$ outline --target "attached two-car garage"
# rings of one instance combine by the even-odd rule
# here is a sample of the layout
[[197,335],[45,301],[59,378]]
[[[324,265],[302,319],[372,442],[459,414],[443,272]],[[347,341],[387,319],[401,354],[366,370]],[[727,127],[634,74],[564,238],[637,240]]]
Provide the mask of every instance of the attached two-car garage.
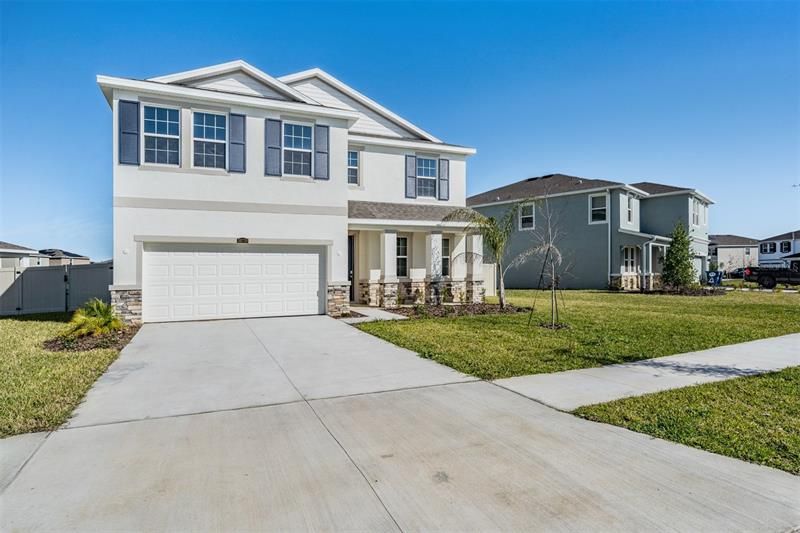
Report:
[[325,312],[325,253],[323,247],[284,245],[145,243],[142,256],[142,310],[144,322],[155,322],[320,314]]

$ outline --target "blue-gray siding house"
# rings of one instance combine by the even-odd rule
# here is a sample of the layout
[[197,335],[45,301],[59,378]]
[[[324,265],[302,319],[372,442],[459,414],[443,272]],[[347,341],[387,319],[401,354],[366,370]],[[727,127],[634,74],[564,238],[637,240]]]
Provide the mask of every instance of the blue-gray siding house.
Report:
[[[630,184],[607,180],[583,178],[559,174],[526,179],[467,198],[467,205],[487,216],[500,217],[514,203],[524,201],[526,206],[520,211],[509,249],[509,257],[515,257],[536,243],[547,226],[548,212],[551,225],[558,228],[557,245],[564,256],[559,284],[562,288],[589,289],[621,288],[627,290],[645,290],[659,288],[663,259],[670,242],[669,235],[679,220],[689,231],[693,249],[695,270],[699,280],[707,268],[708,254],[708,208],[712,200],[695,189],[645,182]],[[506,288],[536,288],[539,283],[543,258],[534,256],[522,265],[507,272],[505,278]]]

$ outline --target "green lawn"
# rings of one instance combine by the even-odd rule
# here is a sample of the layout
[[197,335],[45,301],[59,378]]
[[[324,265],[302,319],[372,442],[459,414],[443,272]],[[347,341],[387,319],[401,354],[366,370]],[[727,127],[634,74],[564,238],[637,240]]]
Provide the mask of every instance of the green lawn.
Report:
[[794,474],[800,474],[800,378],[800,366],[777,372],[678,389],[579,408],[575,413],[585,418],[621,426],[639,432],[717,453],[785,470]]
[[42,348],[42,342],[55,336],[64,326],[70,315],[61,313],[0,319],[0,437],[29,432],[54,429],[66,420],[90,387],[118,355],[118,351],[114,349],[100,349],[82,352],[51,352]]
[[[578,291],[564,291],[565,308],[561,319],[571,327],[554,331],[536,325],[550,315],[549,300],[545,292],[538,295],[534,320],[528,327],[528,313],[450,318],[433,318],[365,323],[358,326],[363,330],[463,372],[486,379],[490,379],[591,367],[675,354],[796,332],[800,332],[800,294],[733,292],[720,296],[694,297]],[[532,291],[508,291],[510,301],[517,305],[531,306]]]

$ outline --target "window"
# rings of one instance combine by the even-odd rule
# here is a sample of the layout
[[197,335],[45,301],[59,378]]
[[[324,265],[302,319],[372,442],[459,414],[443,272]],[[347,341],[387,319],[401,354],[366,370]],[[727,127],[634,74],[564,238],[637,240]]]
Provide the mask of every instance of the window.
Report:
[[417,196],[432,197],[436,197],[437,160],[432,159],[417,157]]
[[631,246],[624,246],[623,249],[623,273],[638,273],[637,255],[638,249],[639,248]]
[[193,159],[195,167],[201,167],[226,169],[226,115],[199,112],[195,112],[193,122]]
[[408,241],[407,237],[397,237],[396,250],[396,268],[398,277],[408,277]]
[[783,253],[787,253],[791,252],[791,241],[782,241],[780,244],[780,252]]
[[521,207],[519,213],[519,230],[530,230],[534,229],[534,204],[526,204]]
[[634,199],[633,195],[629,194],[627,196],[627,222],[633,225],[634,219]]
[[347,175],[349,184],[359,184],[359,151],[348,151],[348,158]]
[[144,162],[149,163],[175,165],[179,164],[180,141],[179,110],[159,107],[144,106]]
[[312,172],[312,130],[311,126],[287,123],[284,123],[284,174],[303,176],[311,176]]
[[692,224],[696,226],[700,226],[700,216],[701,204],[699,200],[693,198],[692,203]]
[[450,239],[446,238],[442,238],[442,268],[441,272],[442,276],[450,276]]
[[749,256],[750,254],[751,256],[751,249],[749,248],[745,248],[745,255]]
[[776,253],[776,243],[774,242],[768,242],[766,243],[761,243],[760,246],[760,253],[765,254],[771,254]]
[[590,195],[589,199],[590,212],[589,223],[603,223],[607,221],[607,197],[604,193],[599,195]]

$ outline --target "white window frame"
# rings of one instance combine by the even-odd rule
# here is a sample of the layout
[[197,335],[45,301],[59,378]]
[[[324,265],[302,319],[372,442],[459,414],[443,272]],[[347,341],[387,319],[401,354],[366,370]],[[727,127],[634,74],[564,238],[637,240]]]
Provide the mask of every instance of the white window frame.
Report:
[[[359,186],[361,183],[361,165],[362,159],[361,154],[361,150],[353,148],[348,148],[347,152],[347,181],[348,185],[353,186]],[[350,153],[355,153],[357,158],[355,167],[350,165]],[[350,182],[350,170],[355,168],[356,174],[356,182]]]
[[[196,108],[191,108],[191,162],[191,168],[212,171],[218,171],[227,172],[229,165],[229,149],[230,121],[230,114],[225,111]],[[223,141],[200,138],[195,139],[194,126],[194,117],[196,113],[210,114],[220,116],[225,116],[225,140]],[[213,142],[225,145],[225,168],[201,166],[195,165],[194,160],[195,151],[194,144],[195,140],[206,142]]]
[[[409,266],[409,248],[411,240],[407,235],[398,235],[396,238],[395,250],[396,254],[395,261],[395,265],[396,275],[400,278],[408,278],[410,269]],[[399,267],[399,262],[400,258],[405,259],[406,265],[406,272],[401,275]],[[398,252],[400,241],[400,239],[404,239],[406,244],[405,245],[405,255],[400,255]]]
[[[286,176],[294,178],[313,179],[314,169],[315,124],[311,122],[289,119],[283,119],[281,127],[281,172],[282,176]],[[309,127],[311,132],[311,149],[287,148],[285,144],[285,130],[287,125],[294,125],[298,126]],[[293,174],[285,172],[286,150],[300,152],[308,152],[310,155],[310,172],[308,175],[304,174]]]
[[700,226],[701,217],[700,216],[700,208],[701,202],[696,198],[692,198],[692,226]]
[[[787,253],[791,253],[792,249],[792,245],[791,241],[787,240],[785,241],[781,241],[778,246],[778,249],[782,254]],[[784,244],[788,245],[786,250],[784,252]]]
[[[451,273],[451,239],[448,237],[442,237],[442,277],[450,277]],[[445,241],[447,244],[447,252],[445,255]],[[447,265],[447,273],[445,273],[445,260]]]
[[[177,106],[154,103],[143,101],[139,103],[141,104],[140,130],[142,133],[142,137],[140,145],[140,160],[142,165],[167,168],[180,168],[182,159],[182,144],[181,139],[182,123],[181,108]],[[162,134],[157,134],[145,133],[144,124],[145,126],[145,107],[160,108],[174,110],[178,111],[178,136]],[[162,163],[153,163],[145,161],[145,144],[145,136],[168,138],[173,139],[178,138],[178,164]]]
[[[608,208],[609,198],[608,194],[604,193],[598,194],[590,194],[588,197],[588,224],[604,224],[608,223]],[[605,202],[604,206],[601,208],[594,208],[592,204],[592,198],[599,197],[604,198]],[[600,211],[600,210],[604,211],[604,216],[603,220],[593,221],[592,217],[593,211]]]
[[[637,257],[639,248],[636,246],[623,246],[622,271],[623,274],[638,274],[640,271],[640,265],[637,265]],[[630,251],[630,258],[628,256]],[[629,268],[629,262],[631,266]]]
[[628,224],[634,224],[634,211],[635,201],[634,203],[635,197],[629,192],[626,196],[626,214],[627,218],[626,219]]
[[[518,213],[518,231],[531,231],[535,229],[535,205],[532,203],[526,203],[521,205]],[[532,219],[531,220],[531,227],[523,227],[523,220],[528,218]],[[531,211],[530,215],[525,215],[524,211],[527,207],[531,207]]]
[[[760,254],[773,254],[777,252],[777,246],[775,242],[765,242],[760,244],[759,249]],[[769,250],[772,248],[772,251]]]
[[[416,196],[419,198],[431,198],[438,199],[438,185],[439,163],[438,157],[431,155],[421,155],[417,154],[415,164],[416,186]],[[434,177],[422,176],[419,175],[419,164],[420,160],[432,160],[434,163]],[[426,195],[420,194],[420,180],[432,180],[434,183],[433,195]]]

